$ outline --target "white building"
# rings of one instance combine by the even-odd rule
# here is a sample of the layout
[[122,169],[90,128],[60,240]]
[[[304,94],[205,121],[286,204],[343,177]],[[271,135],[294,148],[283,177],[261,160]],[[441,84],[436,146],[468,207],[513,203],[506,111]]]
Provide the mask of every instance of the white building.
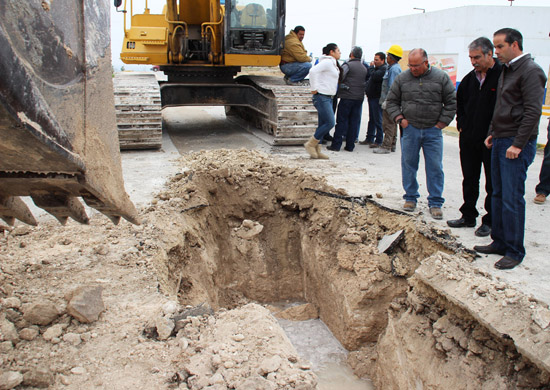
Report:
[[380,49],[385,52],[392,44],[400,44],[405,51],[420,47],[425,49],[429,54],[446,55],[457,59],[457,81],[461,80],[472,68],[468,55],[468,45],[476,38],[484,36],[492,40],[493,32],[501,28],[508,27],[517,29],[523,34],[523,50],[532,55],[548,76],[550,64],[550,7],[494,6],[465,6],[439,11],[421,13],[381,20],[381,28]]

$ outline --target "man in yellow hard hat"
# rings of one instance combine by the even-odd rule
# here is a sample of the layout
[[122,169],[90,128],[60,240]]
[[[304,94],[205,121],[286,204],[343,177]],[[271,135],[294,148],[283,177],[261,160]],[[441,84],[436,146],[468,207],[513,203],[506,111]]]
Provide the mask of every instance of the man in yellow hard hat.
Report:
[[374,153],[381,154],[386,154],[395,151],[396,142],[397,126],[386,110],[386,105],[385,100],[392,84],[395,78],[401,73],[401,69],[398,63],[403,55],[403,50],[401,46],[397,45],[392,45],[387,52],[387,57],[386,57],[388,66],[383,78],[380,99],[380,104],[383,110],[382,119],[382,124],[384,135],[383,142],[379,148],[374,149]]

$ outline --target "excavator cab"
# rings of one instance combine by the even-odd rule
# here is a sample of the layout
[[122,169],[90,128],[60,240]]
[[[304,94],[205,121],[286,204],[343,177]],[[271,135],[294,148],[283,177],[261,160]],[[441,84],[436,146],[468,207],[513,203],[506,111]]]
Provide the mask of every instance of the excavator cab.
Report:
[[[225,7],[225,18],[228,22],[225,26],[225,37],[224,48],[226,65],[245,65],[254,64],[255,56],[263,56],[258,59],[258,65],[265,66],[278,66],[278,57],[284,41],[284,18],[285,4],[284,0],[226,0]],[[271,55],[274,61],[270,61]]]
[[226,27],[225,53],[230,54],[249,54],[278,55],[284,36],[284,26],[278,22],[284,19],[284,6],[281,1],[275,0],[227,0],[226,5],[226,20],[230,21]]

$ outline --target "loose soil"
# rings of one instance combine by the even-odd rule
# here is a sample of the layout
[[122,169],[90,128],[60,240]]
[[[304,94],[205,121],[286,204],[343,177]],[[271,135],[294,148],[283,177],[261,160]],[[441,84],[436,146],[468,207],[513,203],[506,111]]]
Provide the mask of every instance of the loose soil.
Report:
[[[320,317],[350,353],[349,361],[358,376],[369,374],[379,389],[432,388],[476,389],[484,382],[489,389],[545,388],[549,380],[549,312],[546,306],[471,268],[473,256],[444,231],[432,228],[409,215],[379,206],[373,198],[348,196],[344,191],[331,188],[323,178],[314,177],[260,152],[217,150],[190,154],[181,160],[181,167],[152,202],[140,210],[142,225],[112,225],[104,216],[93,214],[89,227],[71,223],[64,227],[48,222],[36,227],[5,228],[0,243],[0,336],[2,377],[0,389],[22,380],[18,388],[187,389],[314,389],[318,381],[309,363],[300,357],[273,316],[295,319]],[[67,296],[81,286],[100,286],[105,309],[97,320],[84,324],[67,313]],[[47,325],[29,321],[32,304],[46,301],[53,303],[55,314]],[[403,230],[402,239],[382,254],[377,246],[384,237]],[[308,302],[302,309],[283,313],[275,303],[283,301]],[[508,319],[506,328],[493,327],[494,315],[505,307]]]

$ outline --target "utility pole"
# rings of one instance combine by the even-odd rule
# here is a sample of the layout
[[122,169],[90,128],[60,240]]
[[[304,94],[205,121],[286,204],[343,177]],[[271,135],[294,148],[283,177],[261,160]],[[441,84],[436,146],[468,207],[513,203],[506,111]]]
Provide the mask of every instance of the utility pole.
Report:
[[352,41],[351,45],[353,49],[354,46],[356,46],[357,25],[358,21],[358,10],[359,0],[355,0],[354,15],[353,22]]

